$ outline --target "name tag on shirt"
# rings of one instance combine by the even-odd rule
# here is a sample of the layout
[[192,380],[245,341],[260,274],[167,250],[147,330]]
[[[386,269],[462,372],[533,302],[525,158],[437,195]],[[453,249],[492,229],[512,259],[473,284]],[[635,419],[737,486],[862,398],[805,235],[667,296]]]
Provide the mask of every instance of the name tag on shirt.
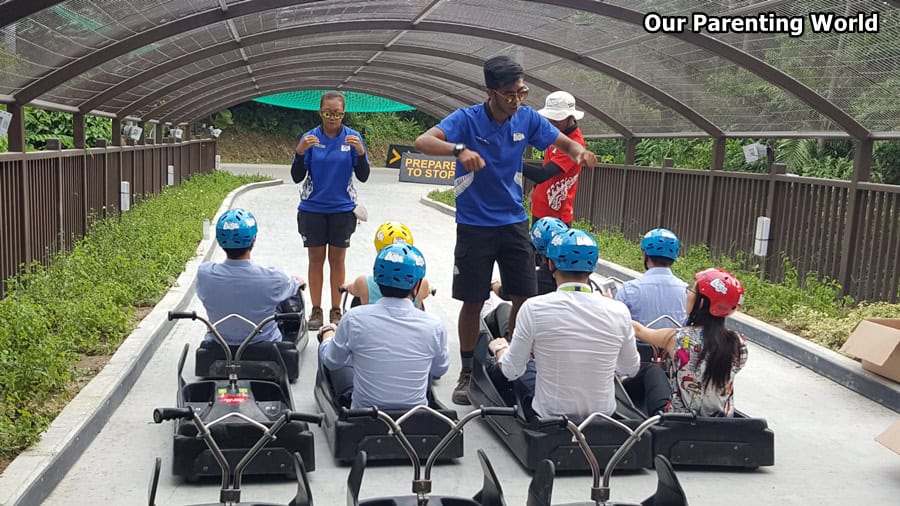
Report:
[[350,145],[342,145],[341,147],[341,151],[343,152],[350,151],[351,147]]
[[525,137],[524,133],[518,132],[516,132],[512,134],[512,139],[514,142],[518,142],[524,139]]

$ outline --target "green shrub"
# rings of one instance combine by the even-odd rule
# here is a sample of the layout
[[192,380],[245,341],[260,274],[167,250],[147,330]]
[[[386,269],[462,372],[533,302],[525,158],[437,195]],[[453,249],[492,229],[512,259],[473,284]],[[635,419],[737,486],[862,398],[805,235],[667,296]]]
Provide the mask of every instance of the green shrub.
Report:
[[260,177],[236,176],[223,171],[194,177],[177,187],[167,188],[159,196],[148,196],[120,219],[110,218],[95,222],[87,236],[76,243],[72,252],[56,254],[46,266],[34,262],[21,274],[7,281],[7,296],[0,301],[0,458],[7,457],[32,444],[55,416],[58,403],[52,400],[62,393],[64,399],[74,374],[74,364],[80,354],[111,354],[132,329],[134,307],[153,305],[184,269],[185,263],[193,257],[202,233],[201,224],[204,218],[212,218],[228,192]]
[[455,207],[455,196],[453,188],[448,190],[433,190],[426,196],[430,199],[450,206]]

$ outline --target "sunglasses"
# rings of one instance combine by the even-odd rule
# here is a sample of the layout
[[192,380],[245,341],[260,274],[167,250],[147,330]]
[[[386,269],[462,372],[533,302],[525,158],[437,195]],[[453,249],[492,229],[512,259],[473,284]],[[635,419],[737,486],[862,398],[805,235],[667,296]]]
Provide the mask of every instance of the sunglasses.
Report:
[[340,120],[340,119],[344,118],[345,114],[344,112],[319,111],[320,117],[327,119],[336,119]]
[[529,87],[524,87],[512,93],[504,94],[499,93],[496,89],[489,89],[494,93],[507,104],[511,105],[517,102],[523,102],[527,98],[529,91]]

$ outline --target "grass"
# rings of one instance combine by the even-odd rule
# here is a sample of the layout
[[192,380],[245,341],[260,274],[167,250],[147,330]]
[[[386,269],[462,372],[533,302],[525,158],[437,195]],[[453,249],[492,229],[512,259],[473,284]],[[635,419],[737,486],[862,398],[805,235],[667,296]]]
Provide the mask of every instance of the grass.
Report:
[[[804,280],[800,278],[789,262],[785,259],[785,279],[778,283],[762,279],[757,271],[745,267],[746,263],[742,254],[734,258],[712,255],[706,245],[700,245],[683,252],[673,267],[673,272],[684,281],[691,281],[696,272],[714,266],[728,270],[740,279],[745,288],[745,300],[741,311],[837,351],[843,345],[852,330],[862,319],[871,317],[890,318],[900,316],[900,305],[881,302],[857,302],[849,297],[841,297],[841,286],[834,280],[819,280],[814,273],[808,273]],[[641,272],[643,258],[639,245],[617,232],[595,229],[588,221],[578,220],[572,226],[593,233],[598,242],[601,259]],[[444,191],[433,191],[427,196],[433,200],[454,206],[453,189]]]
[[185,264],[194,254],[202,235],[201,224],[204,218],[212,218],[226,195],[235,188],[261,178],[218,172],[206,175],[197,175],[177,187],[167,188],[159,195],[147,197],[119,220],[111,218],[95,222],[88,235],[78,242],[71,252],[56,254],[46,266],[34,262],[21,274],[7,281],[7,296],[0,301],[0,460],[8,459],[36,441],[83,381],[81,377],[93,368],[77,365],[92,362],[89,358],[112,354],[137,323],[137,317],[158,301],[184,269]]

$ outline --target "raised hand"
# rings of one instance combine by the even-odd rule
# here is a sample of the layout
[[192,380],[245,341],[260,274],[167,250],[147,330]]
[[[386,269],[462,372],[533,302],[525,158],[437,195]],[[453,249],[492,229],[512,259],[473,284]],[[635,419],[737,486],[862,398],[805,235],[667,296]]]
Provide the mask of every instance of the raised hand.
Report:
[[597,159],[596,155],[592,152],[588,150],[584,150],[580,152],[575,161],[582,165],[582,166],[591,168],[595,167],[597,163]]
[[306,150],[315,145],[319,144],[319,140],[317,136],[310,134],[302,138],[296,149],[296,153],[299,155],[303,155]]
[[472,172],[478,171],[485,167],[485,163],[481,156],[476,152],[467,148],[462,151],[457,158],[460,163],[464,166],[467,171]]
[[345,138],[345,142],[356,149],[357,153],[361,156],[365,154],[365,150],[359,137],[355,135],[347,135]]

